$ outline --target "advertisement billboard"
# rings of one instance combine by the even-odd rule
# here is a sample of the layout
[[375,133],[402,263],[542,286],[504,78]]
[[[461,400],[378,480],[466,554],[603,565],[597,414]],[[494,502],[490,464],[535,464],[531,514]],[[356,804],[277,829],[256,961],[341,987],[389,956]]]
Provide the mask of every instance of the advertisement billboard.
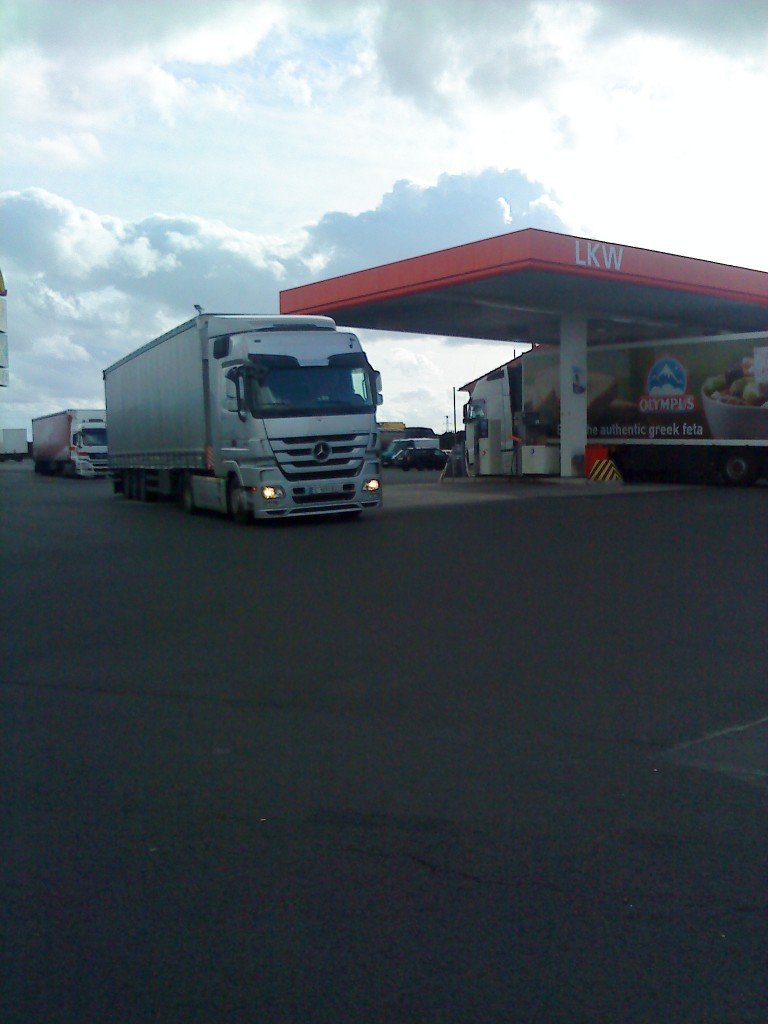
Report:
[[[587,390],[588,442],[608,444],[650,444],[664,442],[682,444],[768,441],[768,335],[737,335],[719,338],[686,339],[590,348],[588,357]],[[559,436],[560,392],[558,352],[533,352],[523,360],[524,384],[523,388],[525,417],[541,443]]]

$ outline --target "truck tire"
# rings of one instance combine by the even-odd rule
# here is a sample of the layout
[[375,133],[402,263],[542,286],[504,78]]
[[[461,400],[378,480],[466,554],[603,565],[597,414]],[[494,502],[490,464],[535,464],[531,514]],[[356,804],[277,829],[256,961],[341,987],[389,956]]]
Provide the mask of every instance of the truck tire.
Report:
[[757,474],[757,463],[749,451],[734,449],[726,453],[723,459],[722,468],[723,476],[726,483],[731,486],[746,486],[751,484],[755,481]]
[[250,516],[243,506],[243,489],[240,485],[236,477],[230,476],[227,481],[227,511],[230,518],[235,522],[242,525],[250,522]]
[[191,474],[186,474],[183,480],[181,490],[181,499],[183,507],[186,513],[192,515],[196,514],[197,510],[194,499]]
[[137,500],[143,502],[147,502],[147,489],[146,472],[142,469],[136,470],[136,476],[135,495]]

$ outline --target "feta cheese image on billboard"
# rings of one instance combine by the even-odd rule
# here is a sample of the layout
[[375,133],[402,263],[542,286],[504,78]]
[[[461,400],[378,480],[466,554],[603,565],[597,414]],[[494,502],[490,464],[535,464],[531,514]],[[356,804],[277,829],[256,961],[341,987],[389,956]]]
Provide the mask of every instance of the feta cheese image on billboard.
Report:
[[707,379],[702,386],[702,404],[708,427],[714,439],[723,440],[739,439],[761,441],[768,439],[768,347],[759,347],[754,349],[752,358],[742,359],[738,366],[724,367],[721,374]]

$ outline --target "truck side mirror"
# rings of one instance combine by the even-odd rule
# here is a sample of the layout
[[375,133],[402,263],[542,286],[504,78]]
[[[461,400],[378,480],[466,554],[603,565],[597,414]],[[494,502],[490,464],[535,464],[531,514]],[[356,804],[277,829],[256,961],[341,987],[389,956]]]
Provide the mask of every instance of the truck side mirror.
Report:
[[244,423],[247,417],[244,408],[244,403],[241,385],[243,374],[242,367],[235,366],[228,371],[225,376],[227,380],[233,382],[235,389],[236,408],[232,411],[236,411],[239,419]]
[[231,336],[218,336],[214,338],[213,351],[213,359],[222,359],[229,355],[231,347]]

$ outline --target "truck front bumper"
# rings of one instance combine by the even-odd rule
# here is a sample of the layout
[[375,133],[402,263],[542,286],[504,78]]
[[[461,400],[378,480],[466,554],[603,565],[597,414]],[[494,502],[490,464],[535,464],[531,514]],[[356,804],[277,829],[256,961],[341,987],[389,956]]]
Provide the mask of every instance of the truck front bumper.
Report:
[[286,480],[279,471],[272,468],[258,472],[259,479],[248,486],[246,492],[246,502],[255,518],[270,518],[325,515],[379,509],[382,499],[380,468],[376,462],[365,464],[360,474],[353,478],[319,479],[311,482],[304,480],[299,482]]

